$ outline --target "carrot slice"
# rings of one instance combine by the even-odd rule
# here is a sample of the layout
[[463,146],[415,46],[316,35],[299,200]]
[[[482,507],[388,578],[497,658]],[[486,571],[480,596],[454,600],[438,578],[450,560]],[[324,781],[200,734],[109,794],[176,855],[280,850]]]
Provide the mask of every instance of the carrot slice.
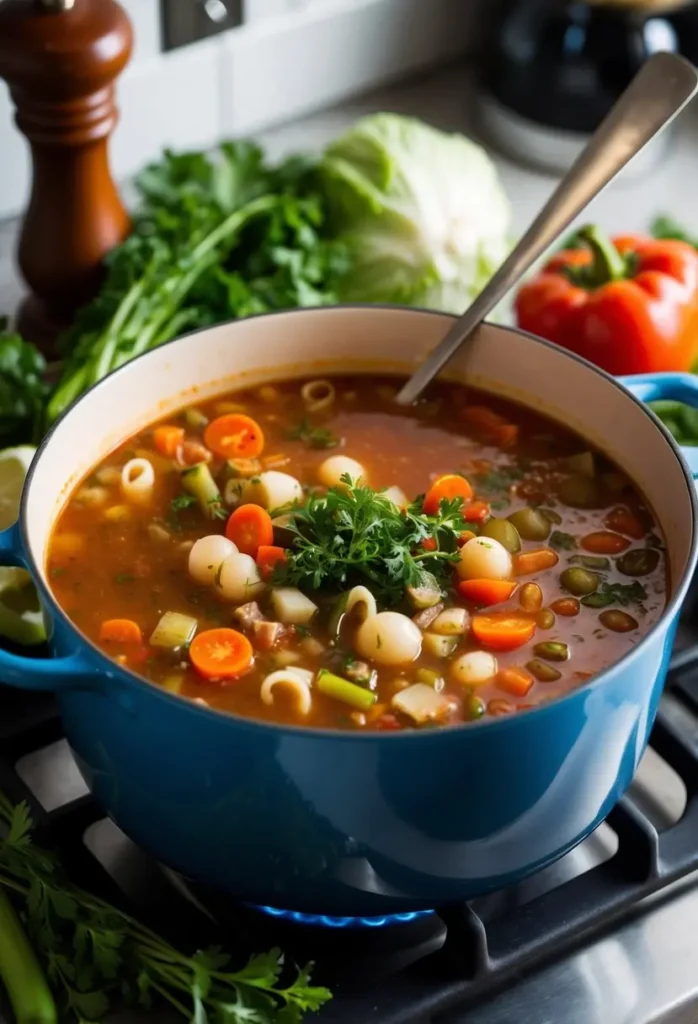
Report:
[[182,427],[178,427],[173,425],[163,425],[155,428],[153,432],[153,443],[156,450],[162,455],[168,458],[175,458],[178,449],[185,437],[185,431]]
[[490,517],[490,507],[488,503],[483,501],[476,501],[467,504],[463,509],[463,517],[467,522],[474,523],[481,523]]
[[509,612],[503,611],[475,614],[472,620],[472,632],[476,639],[484,646],[496,651],[509,651],[521,647],[531,639],[535,631],[535,619]]
[[423,503],[423,513],[427,515],[437,515],[442,500],[452,500],[460,497],[464,502],[468,502],[473,496],[473,491],[469,482],[463,477],[457,474],[449,474],[440,477],[433,483],[425,496]]
[[514,555],[512,560],[515,575],[525,575],[546,570],[555,566],[559,560],[559,556],[551,548],[540,548],[527,551]]
[[472,427],[492,432],[496,431],[508,423],[505,418],[488,407],[484,406],[473,405],[465,407],[461,412],[461,418]]
[[470,540],[474,538],[476,535],[473,531],[469,530],[465,530],[460,533],[457,539],[457,546],[461,547]]
[[610,512],[605,521],[605,524],[608,529],[630,537],[634,539],[639,540],[645,536],[646,531],[640,519],[633,513],[629,510],[622,507],[617,507]]
[[500,670],[496,677],[496,682],[501,689],[514,696],[521,697],[526,696],[533,685],[534,681],[533,677],[523,669],[518,667],[509,667]]
[[209,423],[204,432],[204,442],[215,454],[224,458],[257,458],[264,449],[264,436],[261,428],[257,422],[247,415],[240,413],[231,413],[216,418]]
[[138,644],[142,643],[142,631],[135,621],[127,619],[110,619],[103,622],[100,628],[99,638],[101,642],[106,642],[124,644]]
[[604,555],[613,555],[618,554],[626,550],[630,545],[630,541],[618,533],[607,531],[597,531],[589,534],[584,537],[581,542],[583,548],[595,554]]
[[245,635],[231,628],[217,628],[198,633],[193,639],[189,648],[189,657],[194,668],[200,676],[207,680],[233,679],[241,675],[253,662],[253,647]]
[[258,550],[261,546],[273,546],[274,533],[272,520],[268,512],[259,506],[252,504],[243,504],[234,510],[226,523],[225,536],[235,544],[241,552],[256,557]]
[[498,604],[508,600],[516,589],[517,585],[514,581],[477,578],[461,581],[458,585],[458,592],[465,599],[480,605],[487,606]]
[[287,556],[285,549],[279,546],[269,545],[260,545],[257,550],[256,561],[261,575],[263,579],[268,579],[272,576],[277,565],[286,562]]

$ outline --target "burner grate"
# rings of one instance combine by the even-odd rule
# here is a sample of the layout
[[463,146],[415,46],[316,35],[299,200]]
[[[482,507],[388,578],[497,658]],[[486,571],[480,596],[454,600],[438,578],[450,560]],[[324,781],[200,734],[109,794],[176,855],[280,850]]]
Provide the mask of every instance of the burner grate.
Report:
[[[646,909],[698,869],[698,729],[698,637],[685,618],[681,644],[672,661],[668,685],[650,741],[652,757],[664,766],[666,779],[673,779],[673,813],[666,814],[666,791],[654,796],[659,813],[652,813],[652,801],[635,785],[595,834],[559,862],[521,885],[466,904],[379,921],[382,927],[357,927],[357,920],[293,914],[273,907],[253,908],[228,903],[199,887],[189,888],[153,863],[103,816],[75,775],[53,699],[0,688],[0,787],[14,800],[28,800],[40,830],[40,841],[56,847],[75,881],[122,905],[184,947],[221,941],[242,960],[256,950],[279,944],[294,961],[316,960],[316,982],[330,985],[336,997],[316,1018],[320,1024],[460,1024],[462,1013],[477,1024],[477,1009],[516,980],[600,937]],[[53,771],[42,773],[36,766],[51,752]]]

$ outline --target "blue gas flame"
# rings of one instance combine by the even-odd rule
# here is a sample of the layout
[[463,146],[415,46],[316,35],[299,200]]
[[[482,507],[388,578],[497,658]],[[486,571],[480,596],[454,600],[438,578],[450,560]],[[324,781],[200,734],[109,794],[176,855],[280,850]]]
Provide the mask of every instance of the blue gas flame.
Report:
[[408,923],[418,919],[432,915],[435,911],[425,910],[378,916],[346,917],[337,917],[325,915],[309,914],[266,906],[256,906],[253,908],[269,916],[302,925],[337,929],[356,928],[382,928],[388,926]]

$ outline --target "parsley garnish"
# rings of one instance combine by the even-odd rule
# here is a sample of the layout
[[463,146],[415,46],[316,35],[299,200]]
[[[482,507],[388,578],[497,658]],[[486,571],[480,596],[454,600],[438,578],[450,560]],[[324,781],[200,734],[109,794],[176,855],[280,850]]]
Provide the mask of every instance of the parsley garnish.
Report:
[[595,592],[583,598],[581,603],[587,607],[600,608],[606,607],[612,604],[618,604],[626,606],[632,603],[640,603],[647,599],[646,589],[637,581],[630,584],[615,583],[611,584],[603,582]]
[[123,584],[133,582],[135,579],[135,575],[128,573],[118,573],[114,579],[115,583],[119,584]]
[[557,550],[574,550],[577,546],[575,538],[571,535],[562,531],[554,530],[550,537],[550,545]]
[[173,513],[177,513],[194,505],[197,499],[194,495],[183,493],[173,498],[170,503],[170,507]]
[[290,440],[300,440],[306,443],[310,447],[316,449],[328,449],[336,447],[341,443],[341,439],[332,433],[329,429],[320,427],[313,427],[310,421],[305,417],[298,426],[287,431],[287,438]]
[[51,578],[57,578],[61,576],[65,571],[64,567],[53,566],[50,570],[50,574]]
[[64,1020],[97,1021],[124,1002],[151,1011],[155,1003],[166,1003],[186,1020],[253,1024],[300,1024],[306,1012],[316,1011],[332,997],[328,989],[310,985],[310,965],[297,971],[295,977],[281,981],[284,959],[278,948],[251,957],[247,963],[234,971],[229,956],[216,946],[187,956],[140,922],[69,881],[56,854],[34,844],[31,819],[26,804],[15,806],[0,792],[0,821],[7,826],[6,838],[0,840],[0,884],[18,904],[25,917],[27,931],[46,971]]
[[[425,572],[432,573],[439,585],[447,587],[451,580],[451,564],[458,560],[457,538],[467,526],[462,516],[460,499],[442,501],[439,513],[433,516],[424,515],[418,502],[401,511],[389,499],[369,488],[353,486],[349,476],[343,478],[347,488],[331,488],[323,495],[311,495],[304,506],[291,506],[278,511],[290,515],[286,528],[294,534],[294,542],[283,568],[284,582],[314,591],[325,587],[337,591],[359,582],[367,584],[376,597],[388,605],[397,605],[404,596],[405,587],[419,585]],[[437,540],[438,550],[426,551],[420,545],[426,537]]]
[[220,498],[216,497],[209,500],[208,502],[213,518],[220,519],[226,519],[228,515],[226,508],[221,504]]

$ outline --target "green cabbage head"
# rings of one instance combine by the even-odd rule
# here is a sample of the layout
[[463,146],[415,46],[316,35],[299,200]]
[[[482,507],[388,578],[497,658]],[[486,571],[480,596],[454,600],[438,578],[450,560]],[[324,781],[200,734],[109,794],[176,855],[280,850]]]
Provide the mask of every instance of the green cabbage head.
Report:
[[493,163],[484,150],[463,135],[442,133],[418,120],[388,113],[365,117],[325,150],[319,169],[321,187],[327,201],[332,229],[349,247],[353,256],[353,269],[344,280],[340,298],[345,301],[406,304],[456,313],[463,312],[506,256],[509,248],[510,206]]

